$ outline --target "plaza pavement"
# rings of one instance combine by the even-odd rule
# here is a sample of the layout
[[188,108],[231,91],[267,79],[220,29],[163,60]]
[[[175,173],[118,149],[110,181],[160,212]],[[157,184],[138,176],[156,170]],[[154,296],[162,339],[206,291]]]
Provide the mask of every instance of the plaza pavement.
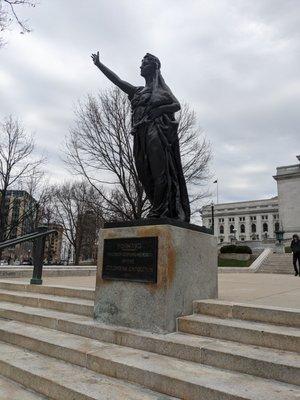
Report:
[[[292,308],[300,309],[300,277],[296,277],[292,275],[243,273],[244,274],[234,273],[227,273],[225,274],[219,274],[219,299],[223,300],[272,306]],[[77,277],[48,277],[43,280],[44,285],[53,285],[91,288],[95,288],[95,276],[89,276]],[[29,279],[19,278],[12,280],[29,283]]]

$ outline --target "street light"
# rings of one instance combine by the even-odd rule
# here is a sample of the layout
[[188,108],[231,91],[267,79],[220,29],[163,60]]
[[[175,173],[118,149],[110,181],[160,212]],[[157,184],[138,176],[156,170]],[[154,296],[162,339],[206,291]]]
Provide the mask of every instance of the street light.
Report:
[[284,233],[286,233],[282,230],[277,230],[279,231],[275,231],[276,239],[280,245],[282,242],[284,237]]
[[283,241],[284,237],[284,233],[286,233],[282,230],[277,230],[279,231],[275,231],[276,239],[277,241],[275,245],[275,252],[278,253],[284,253],[285,251]]

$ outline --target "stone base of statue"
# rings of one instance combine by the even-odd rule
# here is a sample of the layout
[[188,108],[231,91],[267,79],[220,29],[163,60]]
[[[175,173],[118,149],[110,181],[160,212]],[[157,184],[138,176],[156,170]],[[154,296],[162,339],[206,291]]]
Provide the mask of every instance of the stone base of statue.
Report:
[[192,308],[194,300],[213,298],[217,298],[217,247],[216,238],[204,228],[198,226],[166,219],[161,220],[145,220],[129,223],[117,223],[107,224],[101,231],[100,235],[95,300],[94,316],[99,322],[154,332],[173,332],[176,328],[176,318],[193,312]]

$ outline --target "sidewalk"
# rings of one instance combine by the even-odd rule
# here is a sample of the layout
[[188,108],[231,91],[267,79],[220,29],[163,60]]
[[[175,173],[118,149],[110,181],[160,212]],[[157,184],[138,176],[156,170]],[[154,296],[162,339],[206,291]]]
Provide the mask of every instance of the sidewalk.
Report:
[[250,303],[255,304],[300,309],[300,277],[296,277],[293,275],[268,274],[256,273],[250,274],[228,273],[226,274],[219,274],[219,299],[224,300]]

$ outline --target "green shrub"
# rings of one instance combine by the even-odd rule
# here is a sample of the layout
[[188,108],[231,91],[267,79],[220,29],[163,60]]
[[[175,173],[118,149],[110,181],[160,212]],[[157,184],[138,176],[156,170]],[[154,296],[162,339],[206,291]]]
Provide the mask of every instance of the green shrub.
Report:
[[252,254],[252,251],[250,247],[246,246],[228,245],[226,245],[221,247],[220,251],[222,254],[229,253],[247,254]]
[[252,251],[250,247],[245,245],[240,245],[242,246],[236,246],[236,253],[245,254],[252,254]]
[[226,245],[221,247],[220,251],[222,254],[229,253],[235,253],[236,251],[236,247],[238,246],[234,245]]
[[291,247],[289,246],[285,246],[285,253],[292,253]]

